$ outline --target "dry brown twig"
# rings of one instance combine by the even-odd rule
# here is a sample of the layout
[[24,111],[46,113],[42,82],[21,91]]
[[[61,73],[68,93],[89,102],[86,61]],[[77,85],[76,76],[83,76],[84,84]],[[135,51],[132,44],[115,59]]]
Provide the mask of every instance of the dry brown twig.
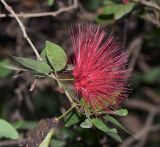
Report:
[[148,112],[153,109],[154,109],[155,106],[152,104],[146,101],[137,99],[136,98],[135,96],[133,99],[132,97],[129,101],[128,100],[126,104],[128,108],[130,108],[143,111]]
[[147,13],[143,16],[144,18],[158,27],[160,26],[160,22],[159,18],[160,20],[159,16],[160,12],[159,14],[160,10],[160,7],[156,1],[150,0],[138,0],[140,1],[135,0],[131,0],[132,2],[139,3],[147,8],[149,8],[150,11],[151,9],[154,13],[155,14],[151,14]]
[[26,32],[25,28],[23,24],[12,8],[12,7],[8,5],[5,1],[6,0],[1,0],[1,3],[5,6],[6,10],[10,12],[16,20],[18,23],[23,33],[23,36],[27,41],[30,45],[35,54],[37,58],[37,60],[42,60],[42,59],[34,45],[28,36]]
[[[159,106],[156,107],[152,108],[154,109],[151,109],[145,122],[144,126],[140,131],[135,134],[136,137],[140,139],[139,141],[140,142],[135,145],[135,146],[139,146],[143,145],[146,141],[146,139],[147,139],[150,132],[152,132],[156,131],[160,129],[160,124],[152,125],[154,119],[157,114],[159,114],[160,110]],[[123,142],[119,147],[126,147],[131,146],[129,147],[133,146],[132,147],[134,146],[132,145],[137,139],[135,137],[131,136],[132,137],[129,137],[125,140]]]
[[[26,18],[36,17],[40,17],[53,16],[54,17],[64,12],[70,11],[77,8],[78,6],[78,0],[73,0],[73,4],[69,6],[61,8],[56,11],[50,12],[46,12],[32,13],[19,13],[15,14],[19,17]],[[3,17],[8,17],[6,16],[13,17],[15,16],[12,14],[8,15],[4,14],[0,14],[1,19]],[[0,1],[5,1],[3,0],[2,0]]]
[[12,146],[12,147],[16,145],[16,146],[20,146],[26,143],[26,142],[25,138],[24,140],[11,140],[1,141],[0,146],[1,147],[5,147]]
[[155,104],[160,104],[160,95],[152,88],[148,87],[144,87],[142,90],[144,94],[148,96]]
[[[70,11],[77,8],[78,6],[78,0],[73,0],[73,4],[67,7],[60,8],[60,9],[54,12],[50,12],[34,13],[28,13],[24,14],[22,13],[16,14],[15,12],[10,5],[7,4],[5,0],[0,0],[0,2],[4,5],[6,9],[10,14],[8,15],[4,14],[0,14],[0,18],[10,16],[8,17],[12,17],[15,18],[18,23],[23,34],[23,36],[27,41],[31,47],[35,54],[37,58],[37,60],[42,60],[41,56],[40,55],[32,42],[28,36],[26,32],[25,26],[23,24],[19,17],[25,18],[32,17],[37,17],[52,16],[56,16],[60,14],[61,13],[65,12]],[[9,140],[5,141],[4,141],[0,143],[0,146],[8,146],[19,145],[24,144],[26,140],[8,141]],[[35,80],[30,90],[34,90],[33,89],[37,80]]]
[[128,68],[133,70],[136,63],[138,57],[140,53],[141,48],[142,50],[143,38],[143,34],[141,34],[135,38],[129,45],[128,50],[128,55],[131,56],[132,55],[130,62],[128,66]]
[[159,5],[152,1],[141,0],[140,2],[142,2],[140,3],[146,6],[157,10],[160,11],[160,7],[158,6]]
[[160,8],[157,3],[151,0],[152,1],[142,0],[139,1],[135,0],[131,0],[131,1],[136,3],[139,2],[143,5],[154,9],[160,11]]
[[[61,13],[64,12],[69,11],[78,7],[78,0],[74,0],[73,5],[67,7],[61,8],[57,11],[53,12],[48,12],[38,13],[22,14],[24,13],[18,14],[16,14],[12,8],[12,7],[7,4],[5,0],[0,0],[3,5],[5,6],[6,10],[10,12],[11,14],[8,16],[13,17],[14,17],[18,23],[23,33],[23,36],[27,41],[29,43],[37,58],[37,60],[40,60],[41,62],[42,59],[40,55],[32,42],[28,36],[26,32],[25,28],[23,24],[19,18],[20,17],[26,18],[29,17],[35,17],[50,16],[56,16]],[[8,15],[4,14],[0,14],[0,17],[5,17]]]
[[31,93],[35,87],[36,84],[38,79],[36,78],[32,84],[29,90]]

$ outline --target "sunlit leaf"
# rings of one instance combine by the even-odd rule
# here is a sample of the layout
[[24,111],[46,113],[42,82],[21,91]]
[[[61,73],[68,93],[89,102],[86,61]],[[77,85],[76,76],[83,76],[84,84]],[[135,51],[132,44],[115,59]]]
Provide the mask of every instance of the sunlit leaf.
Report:
[[64,51],[61,47],[56,44],[49,41],[46,41],[46,45],[45,48],[47,56],[48,59],[50,63],[54,69],[55,71],[59,71],[63,70],[66,66],[67,62],[67,57]]
[[15,128],[9,123],[6,121],[2,119],[0,119],[0,138],[3,137],[13,139],[18,139],[19,137],[19,135]]

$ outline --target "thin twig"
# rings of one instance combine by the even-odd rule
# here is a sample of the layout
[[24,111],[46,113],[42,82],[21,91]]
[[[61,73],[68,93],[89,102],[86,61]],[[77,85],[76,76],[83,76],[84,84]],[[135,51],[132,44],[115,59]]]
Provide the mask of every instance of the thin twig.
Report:
[[[160,129],[159,126],[159,124],[155,126],[156,125],[152,125],[154,119],[157,114],[159,114],[160,110],[160,108],[158,107],[151,109],[149,114],[146,120],[143,128],[135,134],[136,137],[141,139],[147,135],[148,135],[149,131],[150,132],[156,131],[156,129]],[[125,140],[124,141],[119,147],[125,147],[132,146],[132,145],[137,139],[131,136],[132,137],[130,137]],[[154,127],[154,130],[151,129],[153,129]],[[141,141],[140,139],[139,141]]]
[[69,109],[60,116],[59,115],[58,120],[62,119],[64,117],[71,111],[75,108],[77,108],[75,106],[77,105],[72,105]]
[[159,5],[154,2],[152,1],[141,0],[139,1],[135,0],[131,0],[131,1],[136,3],[139,2],[143,5],[154,9],[160,11],[160,7],[158,6]]
[[[59,10],[51,12],[46,12],[32,13],[16,13],[16,16],[24,18],[39,17],[43,17],[50,16],[54,17],[64,12],[70,11],[77,8],[78,6],[78,0],[74,0],[72,5],[71,5],[67,7],[60,8]],[[10,15],[4,14],[0,14],[0,18],[9,16],[10,17],[16,17],[12,14],[8,14]]]
[[6,147],[11,146],[12,147],[16,145],[16,146],[20,146],[25,144],[26,142],[25,138],[24,140],[11,140],[1,141],[0,143],[0,147],[3,147],[8,146]]
[[160,11],[160,7],[158,6],[159,5],[154,2],[153,1],[149,2],[145,0],[141,0],[140,2],[142,2],[140,3],[146,6],[157,10]]
[[134,45],[133,42],[130,44],[129,48],[129,52],[128,52],[130,57],[131,54],[133,54],[131,58],[131,60],[128,66],[128,69],[132,69],[133,70],[136,63],[138,57],[140,53],[141,47],[142,49],[143,40],[143,36],[141,33],[139,36],[138,35],[134,41]]
[[36,84],[38,79],[36,78],[32,84],[29,90],[31,93],[35,87]]
[[30,45],[34,52],[37,58],[37,60],[42,60],[42,59],[37,50],[28,36],[26,32],[25,28],[23,24],[12,8],[12,7],[8,5],[5,1],[6,0],[1,0],[1,3],[5,6],[6,10],[10,12],[16,20],[18,23],[23,33],[23,36],[27,41]]
[[154,105],[146,101],[142,100],[136,99],[136,97],[131,98],[129,101],[128,100],[126,104],[128,108],[136,109],[139,110],[148,112],[155,107]]
[[144,87],[142,90],[142,92],[150,98],[154,103],[159,104],[160,104],[160,95],[153,89],[149,87]]

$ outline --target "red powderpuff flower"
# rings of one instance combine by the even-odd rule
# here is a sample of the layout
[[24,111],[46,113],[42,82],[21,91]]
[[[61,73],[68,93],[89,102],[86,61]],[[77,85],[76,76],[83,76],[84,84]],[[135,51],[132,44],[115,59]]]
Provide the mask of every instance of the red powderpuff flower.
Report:
[[112,35],[108,35],[102,27],[94,25],[88,24],[77,24],[71,28],[71,36],[74,52],[74,67],[73,71],[74,81],[74,87],[76,91],[94,111],[100,108],[107,110],[110,110],[111,106],[116,106],[122,99],[127,97],[127,80],[129,72],[126,68],[127,59],[127,55],[126,51],[124,51],[122,46]]

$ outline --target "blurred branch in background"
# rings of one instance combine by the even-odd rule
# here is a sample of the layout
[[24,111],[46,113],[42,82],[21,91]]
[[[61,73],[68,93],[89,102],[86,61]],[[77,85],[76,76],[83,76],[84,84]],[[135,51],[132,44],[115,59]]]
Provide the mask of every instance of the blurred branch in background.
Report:
[[[60,8],[56,11],[52,12],[45,12],[31,13],[23,13],[23,12],[15,14],[19,17],[25,18],[32,17],[37,17],[35,18],[39,17],[43,17],[50,16],[54,17],[64,12],[67,12],[75,9],[78,8],[78,0],[73,0],[73,4],[65,7]],[[9,16],[10,17],[14,17],[14,15],[12,14],[7,15],[5,14],[1,14],[0,12],[0,16],[1,18]]]
[[[136,138],[133,136],[130,137],[124,140],[123,143],[118,147],[130,147],[128,146],[132,147],[130,146],[136,147],[140,147],[144,146],[144,145],[146,142],[149,136],[149,133],[156,131],[160,129],[160,124],[152,125],[155,117],[157,115],[159,115],[160,111],[160,106],[158,105],[159,106],[152,108],[154,109],[150,109],[149,113],[146,120],[145,119],[144,125],[142,129],[136,133],[135,132],[135,136],[138,138]],[[135,145],[132,144],[136,141],[137,141],[139,142]]]
[[[158,27],[160,27],[160,7],[157,2],[153,0],[149,1],[145,0],[140,0],[140,3],[146,7],[152,10],[153,11],[153,15],[152,13],[145,14],[146,21],[147,20],[151,22],[157,26]],[[132,0],[135,1],[136,3],[136,0]]]
[[133,70],[136,63],[138,57],[140,53],[141,48],[142,50],[143,39],[143,35],[142,34],[138,36],[135,36],[137,37],[133,40],[132,40],[128,47],[128,53],[130,57],[132,55],[130,62],[128,66],[129,69]]
[[[0,41],[1,39],[0,47],[1,51],[0,56],[2,60],[8,59],[8,54],[14,54],[22,56],[32,56],[32,52],[27,46],[17,23],[14,19],[16,15],[24,25],[21,29],[24,31],[23,27],[25,26],[29,35],[40,52],[44,46],[44,40],[51,40],[63,46],[72,57],[72,53],[71,46],[68,42],[67,24],[72,24],[83,21],[100,24],[104,25],[109,30],[113,30],[125,44],[129,54],[129,59],[128,68],[132,69],[131,86],[132,91],[125,106],[129,109],[129,113],[128,117],[118,119],[123,123],[126,128],[135,134],[138,139],[122,132],[123,140],[122,144],[116,143],[108,137],[93,129],[87,132],[81,129],[74,130],[79,127],[79,124],[70,129],[66,128],[62,130],[58,131],[51,144],[51,147],[55,147],[57,144],[59,147],[72,146],[85,146],[90,147],[95,146],[104,147],[108,146],[133,147],[149,147],[153,146],[158,147],[160,146],[159,135],[160,137],[160,112],[159,108],[160,100],[160,50],[160,0],[130,0],[128,4],[124,4],[121,0],[101,0],[55,0],[55,5],[49,6],[47,4],[47,0],[30,0],[24,1],[16,0],[12,1],[6,0],[7,3],[14,9],[15,15],[6,13],[2,6],[2,13],[0,13]],[[15,72],[7,71],[0,69],[0,91],[1,95],[0,110],[0,117],[7,119],[11,122],[16,122],[16,126],[20,124],[19,131],[22,136],[22,139],[26,137],[27,132],[33,127],[34,121],[38,121],[43,117],[52,117],[53,115],[58,116],[62,111],[67,110],[69,104],[64,99],[62,94],[58,96],[55,82],[48,79],[38,78],[38,80],[31,76],[31,73]],[[21,144],[23,140],[18,141],[0,140],[0,146],[17,146],[17,144]],[[24,5],[30,1],[35,3],[32,7],[26,7],[24,11]],[[21,125],[21,121],[28,121],[25,123]],[[60,104],[64,106],[59,108]]]
[[15,146],[23,146],[24,143],[25,145],[26,140],[20,140],[16,141],[12,140],[7,140],[9,141],[1,141],[0,143],[0,147],[5,147],[12,146],[10,147]]
[[5,1],[6,0],[1,0],[2,4],[5,6],[6,10],[10,12],[16,20],[18,23],[23,33],[24,38],[25,38],[30,45],[35,54],[37,58],[37,60],[42,60],[42,59],[40,55],[34,45],[30,39],[27,34],[24,26],[19,18],[14,11],[11,6],[8,5]]
[[[155,2],[151,0],[151,1],[144,0],[140,0],[140,2],[141,4],[146,6],[157,10],[160,11],[160,6],[157,6],[159,5]],[[136,1],[137,0],[135,0],[135,1]]]

